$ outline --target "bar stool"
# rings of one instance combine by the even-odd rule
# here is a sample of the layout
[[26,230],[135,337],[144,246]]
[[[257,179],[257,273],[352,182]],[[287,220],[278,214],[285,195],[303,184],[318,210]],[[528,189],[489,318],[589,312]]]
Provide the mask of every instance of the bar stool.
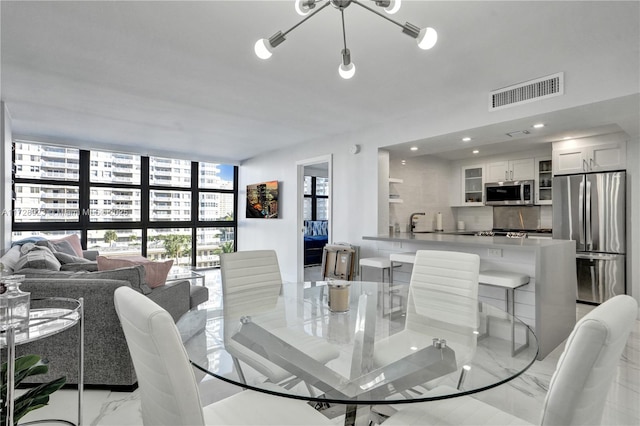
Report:
[[377,268],[381,270],[381,274],[382,282],[384,282],[384,271],[387,270],[388,272],[389,282],[391,282],[391,262],[389,259],[382,257],[372,257],[370,258],[361,258],[359,262],[360,274],[360,279],[362,279],[363,274],[363,267]]
[[393,312],[398,311],[403,312],[403,299],[402,295],[399,291],[399,286],[393,286],[393,271],[394,267],[402,265],[394,265],[394,263],[406,263],[411,265],[415,264],[416,252],[403,252],[401,253],[394,253],[390,254],[390,262],[391,264],[389,282],[390,280],[389,289],[390,301],[394,294],[398,297],[400,303],[397,309],[394,309],[391,305],[390,311]]
[[[384,274],[385,268],[388,272],[389,281],[388,285],[389,289],[388,295],[390,308],[392,304],[391,281],[391,261],[384,257],[373,257],[371,258],[361,258],[359,262],[360,272],[360,278],[362,281],[363,273],[363,267],[377,268],[381,270],[381,282],[384,283]],[[387,314],[386,313],[384,308],[386,305],[384,300],[384,296],[385,292],[383,288],[384,284],[381,290],[381,297],[379,300],[381,301],[383,308],[383,313]]]
[[527,284],[530,282],[530,277],[525,274],[507,271],[489,270],[480,271],[478,280],[480,285],[490,286],[504,289],[506,300],[506,311],[511,315],[510,319],[511,323],[511,336],[512,354],[514,356],[528,346],[528,333],[526,334],[527,338],[525,343],[518,348],[515,347],[515,325],[513,317],[515,309],[514,290]]
[[415,264],[416,252],[403,252],[401,253],[394,253],[390,254],[390,259],[391,266],[390,271],[390,283],[393,284],[393,272],[394,262],[401,263]]

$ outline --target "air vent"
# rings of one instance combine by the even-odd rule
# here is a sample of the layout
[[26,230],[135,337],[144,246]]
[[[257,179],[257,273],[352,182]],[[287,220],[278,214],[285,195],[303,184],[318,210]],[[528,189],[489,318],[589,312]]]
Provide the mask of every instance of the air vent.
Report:
[[489,111],[492,111],[539,100],[564,94],[564,72],[543,77],[492,91],[489,98]]

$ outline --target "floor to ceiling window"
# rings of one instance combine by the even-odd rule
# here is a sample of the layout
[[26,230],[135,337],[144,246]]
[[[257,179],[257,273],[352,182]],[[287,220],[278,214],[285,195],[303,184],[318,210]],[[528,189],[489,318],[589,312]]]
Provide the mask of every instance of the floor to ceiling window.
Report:
[[305,220],[328,220],[328,200],[329,202],[328,189],[329,179],[325,177],[310,176],[304,176],[304,199],[303,214]]
[[33,236],[52,238],[75,233],[79,235],[85,247],[112,256],[139,255],[154,259],[174,259],[176,265],[203,267],[219,266],[219,253],[235,250],[237,191],[237,166],[94,150],[89,151],[28,141],[16,141],[13,146],[14,156],[13,190],[15,194],[13,210],[12,237],[13,241]]

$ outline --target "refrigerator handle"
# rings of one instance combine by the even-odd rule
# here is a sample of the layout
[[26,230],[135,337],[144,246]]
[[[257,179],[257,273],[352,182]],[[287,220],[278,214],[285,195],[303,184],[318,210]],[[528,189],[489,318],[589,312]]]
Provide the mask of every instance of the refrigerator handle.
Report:
[[585,195],[586,199],[585,204],[585,212],[584,219],[585,223],[586,239],[586,246],[587,250],[593,250],[593,244],[591,224],[591,182],[588,180],[586,180],[586,188]]
[[585,179],[583,178],[580,183],[579,187],[578,206],[578,214],[579,222],[578,226],[579,234],[579,246],[584,246],[585,240],[584,231],[585,233],[585,226],[584,220],[585,222],[584,209],[584,187]]

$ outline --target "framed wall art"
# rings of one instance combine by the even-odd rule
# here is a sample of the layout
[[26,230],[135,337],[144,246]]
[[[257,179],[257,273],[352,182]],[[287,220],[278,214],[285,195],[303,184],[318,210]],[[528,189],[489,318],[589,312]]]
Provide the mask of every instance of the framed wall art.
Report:
[[247,185],[246,198],[247,196],[246,209],[246,218],[256,218],[271,219],[278,218],[278,181],[270,181],[256,184]]

